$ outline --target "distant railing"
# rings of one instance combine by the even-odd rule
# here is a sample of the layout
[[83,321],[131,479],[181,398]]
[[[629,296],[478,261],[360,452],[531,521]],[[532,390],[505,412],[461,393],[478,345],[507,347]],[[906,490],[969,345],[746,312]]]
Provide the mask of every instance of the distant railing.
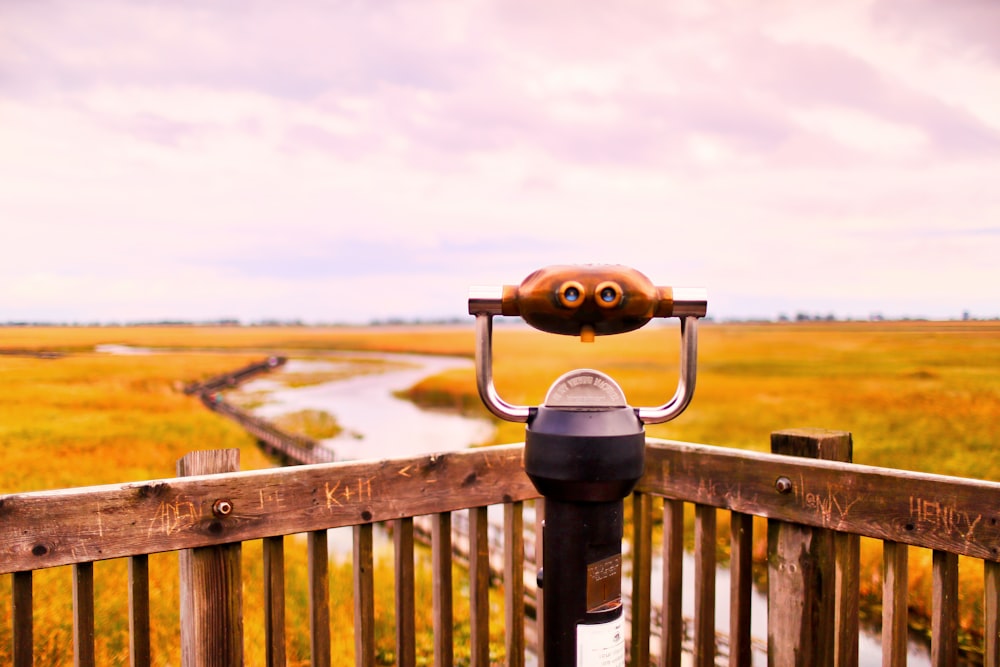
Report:
[[[502,505],[506,660],[513,667],[526,663],[524,502],[537,496],[522,467],[522,444],[400,459],[333,463],[243,472],[218,472],[236,467],[235,452],[196,452],[182,459],[175,479],[0,496],[0,573],[12,573],[13,664],[33,664],[32,571],[72,564],[76,664],[94,665],[94,636],[102,631],[94,612],[94,561],[116,558],[129,559],[131,663],[150,664],[148,553],[182,551],[181,654],[193,664],[240,664],[243,644],[239,544],[263,539],[267,664],[285,664],[284,535],[305,534],[309,552],[309,638],[313,664],[329,665],[331,640],[327,529],[353,525],[356,665],[375,665],[375,629],[372,527],[376,522],[393,522],[397,665],[416,665],[414,517],[430,516],[432,538],[434,665],[454,665],[452,528],[454,511],[469,510],[471,665],[489,666],[489,619],[490,555],[500,547],[489,543],[488,506]],[[732,527],[729,665],[751,665],[750,617],[752,516],[768,518],[768,590],[770,598],[768,635],[770,665],[853,665],[858,661],[858,542],[861,535],[884,541],[883,665],[904,665],[906,660],[907,544],[934,550],[931,660],[935,666],[957,663],[958,556],[982,560],[985,576],[983,663],[1000,666],[1000,519],[1000,484],[878,468],[788,455],[839,458],[851,448],[849,434],[794,430],[773,435],[774,455],[654,440],[647,445],[646,472],[632,500],[633,526],[628,536],[632,565],[630,665],[680,665],[683,640],[680,600],[681,580],[695,580],[694,665],[706,667],[717,664],[715,609],[716,512],[729,509]],[[652,646],[653,498],[663,498],[662,637]],[[685,503],[694,504],[695,576],[682,573],[683,514]]]
[[335,452],[310,438],[283,430],[271,422],[256,416],[226,400],[221,392],[225,389],[232,389],[259,375],[282,367],[287,361],[285,357],[271,356],[262,361],[253,363],[235,371],[219,375],[204,381],[188,384],[184,390],[187,395],[196,395],[207,408],[234,421],[256,439],[265,452],[288,465],[328,463],[336,460]]
[[287,363],[287,358],[280,356],[270,356],[259,362],[255,362],[234,371],[218,375],[203,381],[190,383],[184,387],[184,392],[189,395],[202,394],[233,388],[253,378],[262,373],[270,371],[280,367]]
[[226,400],[221,393],[210,392],[200,394],[200,399],[206,407],[234,421],[256,439],[265,452],[279,459],[286,465],[328,463],[337,460],[334,451],[307,437],[285,431],[268,421],[239,408]]

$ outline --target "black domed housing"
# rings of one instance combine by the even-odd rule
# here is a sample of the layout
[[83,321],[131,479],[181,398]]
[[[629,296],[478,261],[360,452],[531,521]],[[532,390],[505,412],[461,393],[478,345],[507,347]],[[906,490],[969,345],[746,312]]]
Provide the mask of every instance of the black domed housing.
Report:
[[631,493],[644,471],[645,433],[634,409],[627,407],[604,409],[570,409],[541,406],[528,422],[524,454],[525,471],[537,489],[543,496],[576,502],[603,502],[622,499]]

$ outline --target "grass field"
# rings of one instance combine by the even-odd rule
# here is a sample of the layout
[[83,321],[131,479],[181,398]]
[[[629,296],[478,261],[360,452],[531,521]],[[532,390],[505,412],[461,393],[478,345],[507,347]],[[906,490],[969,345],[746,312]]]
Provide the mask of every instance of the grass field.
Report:
[[[882,323],[702,324],[698,386],[693,405],[675,422],[648,429],[652,436],[742,448],[767,449],[771,431],[805,425],[853,432],[856,462],[1000,481],[996,428],[1000,414],[1000,322],[886,322]],[[172,477],[176,460],[192,449],[239,447],[244,470],[272,465],[239,428],[209,412],[179,390],[184,383],[234,369],[265,354],[313,355],[325,350],[363,349],[471,356],[475,340],[470,326],[446,328],[262,328],[250,327],[0,328],[0,351],[46,350],[67,353],[56,360],[0,353],[0,493]],[[537,405],[556,376],[575,367],[598,368],[618,380],[633,405],[658,405],[674,394],[678,343],[675,327],[657,326],[587,344],[518,327],[496,326],[495,373],[499,394],[513,403]],[[54,571],[36,576],[36,643],[41,647],[37,664],[63,664],[71,638],[67,573]],[[99,655],[109,664],[121,661],[127,646],[123,563],[98,563]],[[150,559],[162,616],[155,618],[158,664],[177,664],[170,647],[176,645],[176,558],[165,555]],[[471,369],[429,379],[411,390],[416,401],[480,410]],[[929,569],[917,554],[910,566],[916,611],[929,591]],[[92,351],[99,343],[158,348],[156,355],[114,356]],[[252,572],[259,567],[259,549],[249,544],[244,553],[248,600],[260,592]],[[962,578],[969,620],[975,617],[982,584],[974,574]],[[869,592],[878,591],[877,553],[869,545],[864,554]],[[10,605],[0,607],[0,663],[9,649]],[[496,442],[522,441],[524,425],[500,424]],[[259,642],[263,624],[248,618],[247,643]],[[290,574],[289,597],[304,596],[304,584]],[[289,627],[305,627],[306,620],[289,609]],[[391,651],[391,624],[381,634],[383,651]],[[391,611],[390,573],[380,593]],[[292,646],[292,664],[307,654],[307,646]],[[305,569],[290,548],[290,573]],[[1,577],[0,597],[9,592],[9,577]],[[341,649],[349,657],[353,639],[345,637]],[[334,591],[349,599],[350,587]]]

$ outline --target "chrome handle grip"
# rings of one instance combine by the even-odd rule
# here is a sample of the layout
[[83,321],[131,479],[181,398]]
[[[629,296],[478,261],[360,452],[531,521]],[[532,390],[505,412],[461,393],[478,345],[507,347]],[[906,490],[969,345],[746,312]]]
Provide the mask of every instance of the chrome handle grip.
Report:
[[530,414],[530,407],[513,405],[502,399],[497,392],[494,385],[492,371],[492,356],[493,314],[487,311],[476,312],[476,336],[475,359],[477,386],[478,393],[484,404],[491,413],[504,420],[515,422],[527,422]]
[[697,316],[690,315],[681,318],[680,324],[681,330],[681,342],[678,384],[674,395],[667,403],[655,408],[640,407],[637,412],[640,420],[645,424],[655,424],[667,422],[679,416],[690,403],[693,397],[696,383],[697,369]]

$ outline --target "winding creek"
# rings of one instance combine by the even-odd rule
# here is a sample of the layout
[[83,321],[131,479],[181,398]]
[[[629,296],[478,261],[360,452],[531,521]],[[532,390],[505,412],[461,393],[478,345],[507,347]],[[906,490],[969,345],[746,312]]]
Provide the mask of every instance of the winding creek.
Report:
[[[336,437],[320,441],[322,445],[333,449],[338,459],[390,458],[461,449],[490,440],[494,428],[488,420],[468,418],[449,411],[426,410],[394,395],[427,377],[451,369],[472,367],[472,361],[464,358],[368,353],[339,353],[329,359],[290,359],[282,369],[243,385],[237,392],[264,399],[252,412],[265,419],[309,409],[326,411],[334,416],[344,431]],[[729,573],[727,567],[719,567],[717,574],[717,629],[728,628],[729,604]],[[859,666],[878,667],[882,659],[878,634],[863,630],[859,642]],[[759,639],[767,636],[767,599],[755,590],[752,602],[752,634]],[[913,667],[930,665],[929,652],[920,641],[911,641],[907,663]],[[335,374],[339,371],[346,376],[337,379],[291,387],[287,380],[307,374]],[[350,532],[331,531],[331,548],[350,551]],[[684,590],[683,601],[685,616],[693,616],[693,590]],[[353,368],[359,368],[358,362],[368,362],[370,371],[357,375],[346,375]],[[766,665],[766,656],[755,650],[754,665]],[[693,573],[694,565],[690,555],[686,555],[685,571]],[[653,581],[654,596],[662,586]]]
[[[394,392],[407,389],[422,379],[447,370],[472,367],[472,362],[467,358],[373,353],[344,353],[327,360],[289,360],[281,370],[244,384],[240,391],[245,394],[266,396],[266,401],[252,411],[265,419],[308,409],[321,410],[333,415],[344,431],[337,437],[321,440],[321,444],[332,449],[340,460],[401,457],[460,449],[485,442],[492,437],[494,427],[488,420],[470,418],[447,411],[421,409],[409,401],[395,396]],[[364,367],[366,361],[371,371],[339,379],[302,386],[288,386],[285,379],[299,375],[345,372]]]

